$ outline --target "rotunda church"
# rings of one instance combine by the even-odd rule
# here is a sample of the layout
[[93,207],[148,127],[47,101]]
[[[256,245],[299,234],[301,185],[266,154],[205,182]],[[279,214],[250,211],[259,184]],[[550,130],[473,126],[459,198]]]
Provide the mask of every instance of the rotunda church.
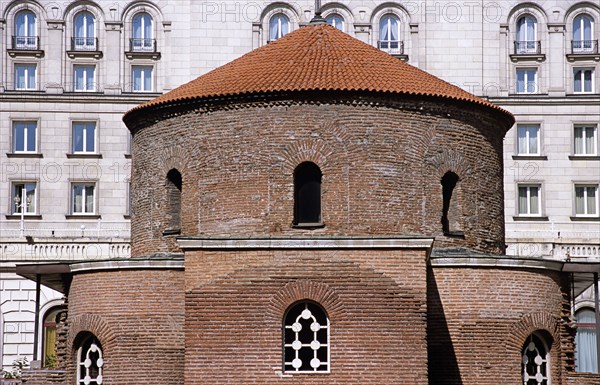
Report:
[[573,331],[569,325],[569,295],[567,275],[538,261],[505,256],[503,196],[503,137],[514,123],[512,114],[327,25],[312,23],[128,112],[123,119],[133,134],[132,213],[132,258],[72,264],[63,275],[68,299],[64,356],[69,384],[78,384],[87,375],[92,384],[478,384],[570,384],[567,373],[573,370]]

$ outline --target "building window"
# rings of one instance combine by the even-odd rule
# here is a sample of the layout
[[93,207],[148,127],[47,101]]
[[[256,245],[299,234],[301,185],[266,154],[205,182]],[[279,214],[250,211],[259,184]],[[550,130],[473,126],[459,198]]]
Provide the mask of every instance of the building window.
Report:
[[73,134],[72,138],[73,142],[72,145],[73,145],[72,149],[73,153],[96,153],[96,122],[73,122]]
[[36,214],[37,192],[37,182],[12,182],[11,206],[12,208],[11,213],[15,215],[23,213],[25,215],[32,215]]
[[269,41],[273,41],[278,39],[288,33],[290,28],[289,25],[290,24],[289,19],[287,16],[281,13],[278,13],[271,17],[269,24]]
[[392,14],[387,14],[382,17],[379,22],[379,42],[378,44],[380,49],[388,51],[391,50],[397,50],[400,45],[399,37],[400,33],[400,24],[399,20],[397,16]]
[[540,155],[540,125],[517,125],[517,155],[524,155],[535,156]]
[[147,51],[151,52],[155,51],[153,33],[153,20],[151,16],[147,13],[137,13],[133,18],[133,27],[132,50],[135,51]]
[[95,17],[89,12],[85,11],[77,14],[74,20],[74,49],[79,50],[87,50],[92,51],[96,50],[95,27]]
[[14,49],[38,49],[38,44],[36,22],[36,17],[33,12],[26,10],[17,13],[15,20],[15,26]]
[[575,185],[575,212],[576,216],[598,216],[598,185]]
[[342,31],[344,31],[344,20],[340,15],[336,14],[331,14],[326,17],[326,22],[330,25]]
[[37,122],[13,122],[13,153],[37,153]]
[[597,155],[597,145],[598,141],[597,136],[597,125],[592,125],[590,126],[574,126],[574,155],[591,156]]
[[594,22],[591,16],[584,14],[576,16],[573,22],[573,37],[572,48],[574,53],[595,52],[595,48],[593,38],[593,32]]
[[153,91],[153,66],[132,66],[132,67],[133,92],[149,92]]
[[72,183],[72,215],[91,215],[95,214],[96,210],[96,201],[95,197],[96,191],[96,187],[95,183]]
[[15,64],[15,90],[37,90],[37,78],[36,74],[37,70],[37,64]]
[[522,365],[523,385],[549,385],[549,377],[550,379],[548,360],[548,350],[542,340],[535,334],[531,334],[528,338],[522,351]]
[[518,214],[521,216],[537,216],[541,215],[541,185],[518,185]]
[[181,229],[181,210],[182,188],[182,174],[176,169],[171,169],[167,174],[166,186],[167,210],[168,227],[167,232],[179,232]]
[[63,310],[63,307],[54,307],[49,310],[46,313],[43,320],[43,343],[42,347],[44,367],[50,369],[56,368],[57,362],[57,325],[59,322],[60,315]]
[[516,69],[516,75],[517,79],[516,86],[516,92],[519,93],[531,94],[537,92],[537,69],[533,68],[529,68],[525,69]]
[[84,92],[95,91],[95,66],[91,65],[74,65],[74,86],[75,91],[80,91]]
[[597,349],[596,346],[597,342],[596,327],[596,316],[594,310],[589,308],[583,308],[575,313],[577,325],[575,343],[575,350],[576,370],[579,372],[585,372],[598,373]]
[[574,93],[594,93],[594,69],[574,69]]
[[103,383],[104,379],[102,375],[104,363],[102,349],[98,339],[89,333],[83,340],[77,352],[77,384],[86,385],[99,385]]
[[517,21],[517,40],[515,43],[515,54],[522,54],[537,53],[537,43],[536,39],[537,33],[537,21],[533,16],[529,15],[521,16]]
[[322,174],[320,168],[315,164],[311,162],[305,162],[298,165],[294,172],[294,225],[320,225],[322,221],[321,214],[321,188]]
[[441,178],[443,203],[442,220],[442,227],[445,235],[464,235],[461,228],[462,213],[461,213],[459,201],[459,178],[456,173],[449,171]]
[[328,316],[324,310],[317,304],[312,302],[304,301],[292,305],[288,310],[284,318],[283,337],[284,372],[328,372],[330,368],[329,363],[329,340],[330,328]]

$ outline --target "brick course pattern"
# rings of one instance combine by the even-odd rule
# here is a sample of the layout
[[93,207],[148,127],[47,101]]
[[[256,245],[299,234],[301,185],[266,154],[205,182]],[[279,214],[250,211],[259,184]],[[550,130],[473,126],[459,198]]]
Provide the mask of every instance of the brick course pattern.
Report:
[[[504,251],[502,167],[502,141],[505,131],[497,115],[475,106],[470,111],[450,102],[373,97],[351,93],[337,96],[335,100],[314,94],[296,95],[294,99],[200,107],[135,131],[133,154],[132,244],[135,256],[178,250],[172,239],[161,234],[168,226],[166,174],[170,168],[177,168],[183,177],[181,226],[183,235],[233,236],[406,235],[435,235],[437,246],[454,246],[498,254]],[[317,230],[293,229],[293,170],[302,161],[314,161],[322,170],[322,216],[325,227]],[[465,238],[444,236],[442,230],[442,191],[441,178],[448,170],[457,173],[460,178],[455,196]]]

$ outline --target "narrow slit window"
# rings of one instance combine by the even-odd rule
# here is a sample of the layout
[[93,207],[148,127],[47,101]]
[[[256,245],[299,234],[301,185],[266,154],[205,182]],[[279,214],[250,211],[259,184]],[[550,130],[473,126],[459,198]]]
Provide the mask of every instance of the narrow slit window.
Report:
[[171,169],[167,174],[166,186],[167,204],[168,231],[179,231],[181,228],[181,206],[182,184],[182,175],[177,169]]
[[321,214],[321,188],[322,174],[320,168],[315,164],[311,162],[305,162],[296,167],[294,174],[294,197],[295,201],[294,220],[294,225],[320,225],[322,221]]
[[459,178],[456,173],[449,171],[441,178],[443,203],[442,219],[441,221],[444,234],[449,235],[463,235],[461,227],[461,219],[462,215],[459,202]]

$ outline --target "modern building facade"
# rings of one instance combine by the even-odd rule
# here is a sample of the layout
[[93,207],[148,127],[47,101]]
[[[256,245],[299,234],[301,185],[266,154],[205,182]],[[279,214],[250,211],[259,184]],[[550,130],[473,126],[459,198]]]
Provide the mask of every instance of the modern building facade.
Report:
[[[314,1],[260,3],[225,1],[88,2],[0,1],[0,112],[1,206],[0,229],[2,286],[0,344],[6,369],[15,358],[25,355],[43,360],[52,355],[52,328],[62,295],[44,288],[40,297],[37,329],[35,325],[35,284],[16,276],[14,265],[30,261],[62,262],[130,257],[129,227],[130,134],[120,119],[125,111],[305,25],[314,15]],[[419,0],[407,2],[385,2],[366,1],[322,2],[322,14],[330,24],[354,37],[513,112],[517,122],[504,139],[504,195],[507,254],[552,263],[570,260],[594,263],[599,262],[600,232],[598,193],[600,166],[598,129],[600,112],[599,55],[598,49],[600,8],[592,2],[562,0],[538,2],[484,1],[464,2]],[[590,311],[594,308],[592,291],[587,291],[572,306],[591,335]],[[593,273],[575,275],[577,294],[593,281]],[[580,345],[590,346],[585,357],[593,355],[593,346],[583,341]],[[597,370],[591,362],[584,369]]]

